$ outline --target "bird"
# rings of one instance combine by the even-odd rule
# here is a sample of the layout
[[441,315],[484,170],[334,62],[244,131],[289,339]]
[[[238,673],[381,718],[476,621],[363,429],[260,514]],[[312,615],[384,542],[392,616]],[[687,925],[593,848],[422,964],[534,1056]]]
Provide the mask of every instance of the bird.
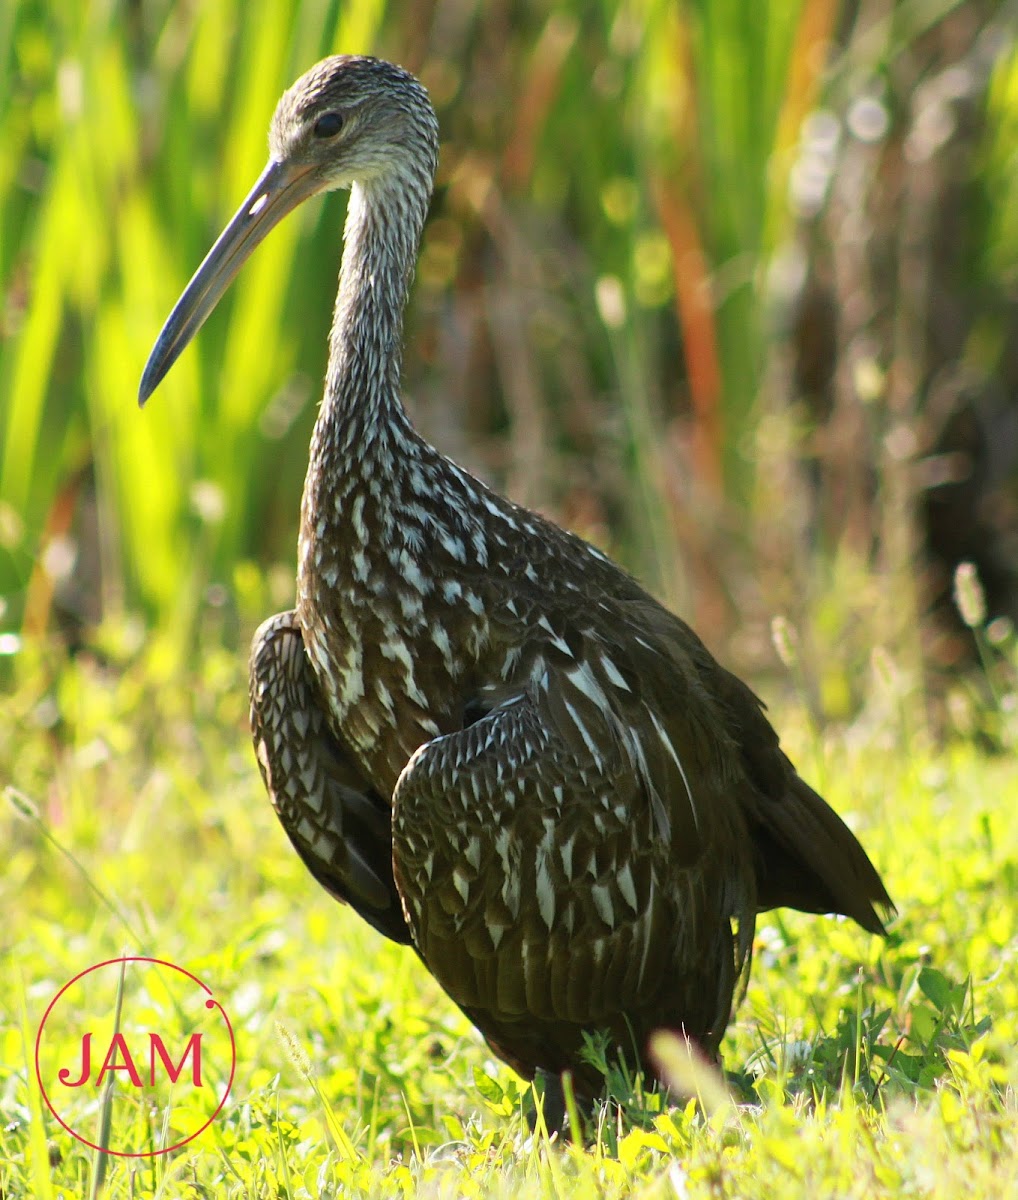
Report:
[[144,404],[262,238],[305,199],[333,188],[350,190],[323,397],[314,425],[300,512],[295,607],[265,620],[252,639],[249,676],[252,738],[264,785],[288,838],[314,878],[386,938],[411,948],[496,1054],[526,1080],[571,1078],[577,1096],[595,1100],[605,1081],[590,1061],[589,1038],[599,1034],[614,1058],[658,1076],[647,1042],[656,1030],[676,1030],[714,1061],[749,971],[757,915],[780,906],[849,917],[875,935],[895,909],[880,876],[847,824],[796,772],[754,692],[715,660],[696,633],[597,547],[500,495],[440,453],[411,424],[400,393],[403,317],[434,185],[439,145],[438,120],[424,85],[403,67],[368,56],[334,55],[313,66],[284,93],[271,120],[268,164],[182,293],[154,344],[138,393]]

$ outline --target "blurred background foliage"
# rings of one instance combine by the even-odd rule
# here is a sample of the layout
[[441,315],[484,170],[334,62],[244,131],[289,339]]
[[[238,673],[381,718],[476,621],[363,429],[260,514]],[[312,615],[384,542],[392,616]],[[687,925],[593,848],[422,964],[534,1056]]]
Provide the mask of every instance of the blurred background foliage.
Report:
[[45,634],[128,659],[150,630],[173,660],[186,663],[207,644],[243,647],[260,617],[290,604],[299,497],[324,365],[345,199],[335,195],[311,204],[271,236],[143,413],[134,404],[142,365],[171,304],[264,163],[268,122],[279,93],[326,52],[371,52],[406,64],[428,85],[442,125],[442,163],[407,326],[404,386],[415,421],[441,449],[500,488],[607,547],[745,671],[771,666],[770,617],[788,618],[777,649],[798,666],[818,714],[851,715],[860,704],[875,645],[921,695],[973,651],[949,601],[956,564],[972,560],[985,587],[991,640],[1008,640],[1018,598],[1018,5],[1006,0],[563,0],[552,5],[516,0],[300,0],[9,2],[0,14],[0,644],[10,673],[18,647]]

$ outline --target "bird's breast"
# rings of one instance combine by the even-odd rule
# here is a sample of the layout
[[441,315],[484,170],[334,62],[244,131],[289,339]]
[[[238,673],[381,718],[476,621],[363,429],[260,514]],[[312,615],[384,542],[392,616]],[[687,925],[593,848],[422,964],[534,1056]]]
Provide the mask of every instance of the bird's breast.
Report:
[[426,557],[408,552],[406,545],[353,543],[344,548],[313,537],[301,540],[297,611],[310,661],[336,732],[355,754],[369,779],[383,792],[390,792],[405,763],[423,742],[462,727],[465,696],[475,685],[479,666],[488,649],[490,622],[477,590],[448,570],[436,575]]
[[503,688],[525,668],[524,646],[542,633],[535,625],[552,581],[540,574],[549,549],[536,519],[510,507],[427,447],[378,459],[384,444],[377,444],[374,459],[348,463],[338,482],[313,453],[305,490],[299,548],[297,609],[307,651],[336,730],[380,790],[389,791],[412,753],[428,739],[463,728],[466,711],[491,689]]

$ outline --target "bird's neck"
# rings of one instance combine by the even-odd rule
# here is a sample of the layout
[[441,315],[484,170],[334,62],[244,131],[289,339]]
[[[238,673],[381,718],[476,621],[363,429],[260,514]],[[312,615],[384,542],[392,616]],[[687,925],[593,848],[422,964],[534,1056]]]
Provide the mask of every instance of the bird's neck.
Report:
[[391,552],[407,490],[428,447],[412,427],[400,399],[399,380],[403,313],[430,193],[431,175],[417,187],[379,183],[355,186],[350,198],[324,396],[313,434],[302,502],[298,559],[298,609],[308,629],[315,624],[318,610],[349,600],[355,585],[364,589],[368,574],[366,563]]
[[399,453],[418,441],[400,400],[403,313],[414,269],[431,184],[394,177],[352,186],[344,236],[344,250],[332,329],[325,392],[312,443],[312,463],[331,473],[350,473],[370,465],[364,460],[380,452]]

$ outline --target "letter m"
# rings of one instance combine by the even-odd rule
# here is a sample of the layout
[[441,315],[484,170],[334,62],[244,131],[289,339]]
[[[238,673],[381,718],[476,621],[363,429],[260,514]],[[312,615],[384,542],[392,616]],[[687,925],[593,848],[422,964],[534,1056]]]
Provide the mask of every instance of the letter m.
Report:
[[169,1054],[159,1034],[150,1033],[150,1083],[155,1086],[156,1060],[157,1056],[161,1061],[171,1083],[176,1083],[184,1068],[185,1061],[190,1054],[192,1062],[192,1083],[194,1087],[201,1087],[201,1033],[192,1034],[177,1064],[173,1064]]

